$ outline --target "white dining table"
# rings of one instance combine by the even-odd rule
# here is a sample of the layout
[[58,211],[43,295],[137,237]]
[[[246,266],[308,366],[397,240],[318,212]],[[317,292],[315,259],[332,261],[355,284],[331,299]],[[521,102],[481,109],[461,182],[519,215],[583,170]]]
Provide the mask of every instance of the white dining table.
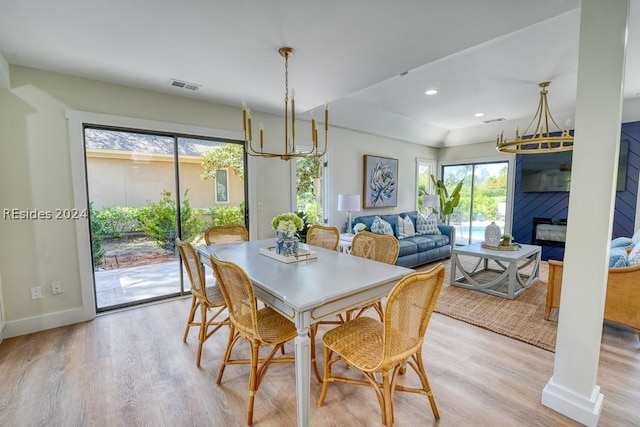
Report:
[[378,262],[301,243],[299,248],[316,252],[317,258],[290,263],[286,263],[261,254],[259,249],[275,246],[275,238],[228,244],[196,247],[201,261],[210,267],[210,254],[214,253],[219,259],[237,264],[247,273],[253,284],[256,297],[293,322],[297,330],[297,336],[294,340],[297,416],[297,426],[309,426],[311,361],[309,330],[310,325],[348,310],[378,300],[386,295],[400,279],[415,270]]

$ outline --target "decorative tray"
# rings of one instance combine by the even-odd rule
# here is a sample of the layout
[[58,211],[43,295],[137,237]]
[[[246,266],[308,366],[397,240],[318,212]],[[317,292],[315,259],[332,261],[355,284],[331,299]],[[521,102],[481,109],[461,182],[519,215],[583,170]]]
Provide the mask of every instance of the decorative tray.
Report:
[[317,252],[309,250],[303,249],[299,249],[298,254],[290,256],[284,256],[276,253],[276,248],[277,247],[273,246],[268,247],[260,248],[260,254],[264,255],[285,263],[290,263],[313,259],[317,258]]
[[483,242],[481,245],[482,248],[501,251],[515,251],[519,249],[521,246],[517,243],[512,243],[511,245],[507,246],[500,245],[498,246],[494,246],[488,245]]

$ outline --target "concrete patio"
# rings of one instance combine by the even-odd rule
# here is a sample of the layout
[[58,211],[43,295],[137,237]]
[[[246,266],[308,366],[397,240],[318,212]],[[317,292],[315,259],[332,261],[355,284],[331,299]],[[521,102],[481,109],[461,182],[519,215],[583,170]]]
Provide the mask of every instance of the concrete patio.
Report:
[[[180,293],[180,273],[179,260],[169,262],[153,264],[142,266],[100,271],[95,271],[95,285],[96,301],[98,309],[102,309],[117,305],[135,302],[143,302],[147,300],[168,295]],[[205,269],[206,283],[214,283],[214,278],[210,269]],[[189,291],[191,287],[186,270],[184,270],[184,291]]]

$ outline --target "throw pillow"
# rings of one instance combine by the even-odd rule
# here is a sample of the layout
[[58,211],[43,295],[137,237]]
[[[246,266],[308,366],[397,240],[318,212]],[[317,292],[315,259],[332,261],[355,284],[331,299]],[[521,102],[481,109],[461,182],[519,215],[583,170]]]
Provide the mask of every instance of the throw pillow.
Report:
[[639,265],[640,263],[640,244],[636,244],[632,250],[628,255],[628,266]]
[[610,248],[620,247],[627,248],[631,248],[635,245],[634,244],[631,238],[625,237],[620,237],[613,239],[611,242]]
[[[628,266],[628,259],[626,249],[623,247],[616,247],[610,249],[609,267],[624,267]],[[639,262],[640,264],[640,259]]]
[[427,215],[420,213],[417,214],[416,229],[416,234],[422,235],[423,234],[441,234],[441,233],[438,227],[438,219],[435,213],[432,213]]
[[371,232],[377,234],[394,235],[393,230],[390,224],[386,221],[382,219],[378,216],[376,216],[370,228]]
[[410,237],[412,237],[415,235],[415,231],[413,223],[409,216],[402,217],[398,216],[397,221],[397,234],[399,239]]

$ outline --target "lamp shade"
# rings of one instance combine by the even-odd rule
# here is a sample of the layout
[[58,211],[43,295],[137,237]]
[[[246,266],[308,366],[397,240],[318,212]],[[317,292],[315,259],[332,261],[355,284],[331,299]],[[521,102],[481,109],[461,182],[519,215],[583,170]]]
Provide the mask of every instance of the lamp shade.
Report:
[[423,206],[426,208],[438,208],[439,206],[439,196],[437,195],[425,195],[423,198]]
[[338,199],[338,211],[360,211],[361,200],[359,194],[339,194]]

